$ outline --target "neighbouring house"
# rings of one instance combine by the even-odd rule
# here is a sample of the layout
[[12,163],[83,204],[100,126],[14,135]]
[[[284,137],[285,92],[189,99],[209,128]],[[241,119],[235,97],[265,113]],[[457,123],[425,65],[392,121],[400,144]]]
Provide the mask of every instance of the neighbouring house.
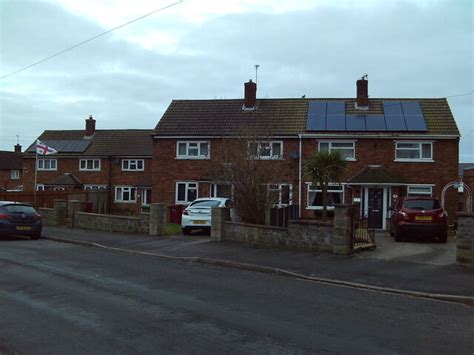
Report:
[[[244,85],[244,99],[182,100],[173,100],[155,128],[153,135],[153,200],[170,204],[187,204],[197,197],[218,196],[228,197],[231,193],[225,182],[209,181],[206,172],[220,148],[237,137],[243,127],[271,127],[271,137],[255,142],[260,152],[260,159],[270,160],[272,164],[281,164],[283,180],[267,182],[279,189],[280,204],[290,203],[299,205],[299,215],[303,218],[311,218],[322,209],[321,191],[303,175],[302,168],[305,158],[315,151],[340,151],[348,162],[343,182],[331,184],[329,195],[331,208],[338,203],[356,203],[360,205],[360,213],[369,219],[369,227],[386,229],[391,207],[397,197],[406,195],[439,196],[445,184],[458,180],[458,148],[460,135],[447,100],[442,98],[368,98],[368,80],[364,78],[357,81],[356,98],[304,98],[261,99],[256,96],[257,86],[251,80]],[[450,191],[445,202],[452,223],[457,203],[457,191]]]
[[21,145],[15,144],[13,152],[9,151],[0,151],[0,191],[4,191],[15,190],[17,191],[22,190],[23,178],[23,161],[21,151]]
[[137,213],[142,205],[147,205],[151,202],[152,172],[152,141],[151,136],[152,130],[138,129],[96,129],[96,121],[91,115],[85,122],[85,130],[46,130],[37,138],[42,142],[58,151],[58,153],[49,155],[38,155],[36,187],[34,185],[35,177],[36,143],[31,144],[24,154],[24,173],[23,178],[25,191],[31,191],[35,188],[39,191],[46,190],[78,192],[89,190],[106,190],[108,203],[111,211]]

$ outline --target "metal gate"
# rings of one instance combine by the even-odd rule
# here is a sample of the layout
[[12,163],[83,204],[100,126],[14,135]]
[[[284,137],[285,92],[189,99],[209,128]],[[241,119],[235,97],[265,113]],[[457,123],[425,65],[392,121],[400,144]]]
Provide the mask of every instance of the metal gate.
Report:
[[351,226],[352,231],[351,236],[352,236],[351,241],[353,250],[370,249],[375,249],[376,246],[375,241],[375,231],[373,228],[369,228],[368,217],[363,215],[361,216],[358,208],[354,207],[352,210]]

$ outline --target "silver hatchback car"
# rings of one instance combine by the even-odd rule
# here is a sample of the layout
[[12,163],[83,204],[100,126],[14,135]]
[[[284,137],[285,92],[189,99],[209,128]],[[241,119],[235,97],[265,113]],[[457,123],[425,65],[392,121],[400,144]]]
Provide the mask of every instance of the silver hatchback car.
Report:
[[212,208],[217,207],[230,207],[230,199],[226,198],[199,198],[190,203],[190,205],[183,211],[181,225],[183,234],[188,235],[190,234],[192,230],[200,229],[201,230],[210,230],[211,226],[211,212]]

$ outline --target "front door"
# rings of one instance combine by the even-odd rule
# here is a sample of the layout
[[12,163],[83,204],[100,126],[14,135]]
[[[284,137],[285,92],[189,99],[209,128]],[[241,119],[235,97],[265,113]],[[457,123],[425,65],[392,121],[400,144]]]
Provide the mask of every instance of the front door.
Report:
[[383,199],[384,189],[380,188],[368,188],[368,228],[383,229]]

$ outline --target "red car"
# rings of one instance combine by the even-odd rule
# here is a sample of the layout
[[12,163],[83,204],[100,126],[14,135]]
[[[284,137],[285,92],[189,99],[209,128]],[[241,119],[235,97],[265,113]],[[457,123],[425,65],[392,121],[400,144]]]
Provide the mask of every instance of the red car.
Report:
[[409,236],[417,236],[436,237],[441,243],[446,243],[447,239],[447,213],[442,209],[438,199],[430,197],[403,197],[398,200],[392,213],[391,220],[391,227],[390,232],[397,242],[403,241]]

